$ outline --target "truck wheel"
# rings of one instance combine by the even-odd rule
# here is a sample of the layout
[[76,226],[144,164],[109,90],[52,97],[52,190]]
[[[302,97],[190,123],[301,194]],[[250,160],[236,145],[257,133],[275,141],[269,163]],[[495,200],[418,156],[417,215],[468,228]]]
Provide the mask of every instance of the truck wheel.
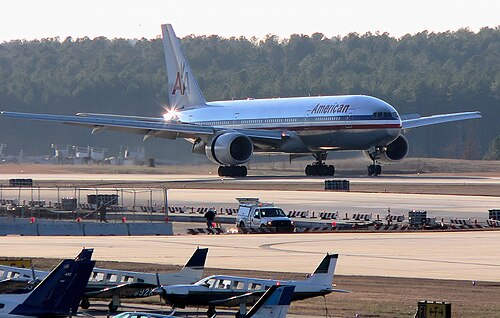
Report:
[[241,228],[245,228],[245,224],[242,220],[239,224],[240,229]]

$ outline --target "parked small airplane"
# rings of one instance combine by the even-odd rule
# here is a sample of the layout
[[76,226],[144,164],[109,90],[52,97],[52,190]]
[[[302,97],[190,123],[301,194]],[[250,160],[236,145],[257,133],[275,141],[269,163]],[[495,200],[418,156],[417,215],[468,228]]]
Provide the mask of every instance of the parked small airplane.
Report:
[[0,318],[14,317],[18,318],[47,317],[64,317],[75,315],[89,279],[90,275],[95,264],[91,259],[93,249],[83,249],[76,259],[70,259],[64,260],[37,285],[32,291],[22,294],[0,294]]
[[[290,303],[291,303],[295,286],[282,286],[274,285],[269,288],[243,318],[282,318],[286,317]],[[181,318],[173,315],[164,315],[152,313],[138,312],[125,312],[113,317],[116,318]],[[211,318],[215,318],[218,315],[214,314]]]
[[206,155],[214,163],[219,165],[218,176],[242,177],[247,175],[246,163],[251,159],[254,153],[279,153],[297,157],[312,154],[316,161],[305,168],[305,175],[334,176],[335,166],[325,164],[328,151],[363,151],[372,164],[368,168],[368,175],[379,175],[382,171],[380,163],[399,161],[405,158],[409,151],[409,143],[402,133],[412,128],[482,117],[480,112],[465,112],[421,117],[417,114],[411,116],[400,116],[396,109],[388,103],[378,98],[362,95],[350,95],[235,100],[206,102],[171,25],[162,25],[163,43],[168,79],[167,87],[169,104],[163,117],[128,116],[111,114],[79,113],[74,116],[25,113],[2,111],[0,115],[13,118],[51,121],[92,128],[92,134],[105,130],[112,130],[144,135],[144,140],[153,137],[172,139],[183,138],[192,143],[192,152]]
[[16,267],[6,266],[0,265],[0,294],[9,293],[25,293],[34,288],[40,281],[37,277],[34,268],[30,268],[30,276],[26,273],[21,274]]
[[[184,284],[194,283],[202,278],[205,263],[208,251],[208,248],[198,248],[186,264],[179,272],[171,273],[162,273],[158,274],[95,268],[93,271],[81,303],[82,309],[87,309],[91,306],[89,299],[100,298],[112,299],[108,306],[111,312],[115,312],[120,305],[120,299],[125,298],[138,298],[147,297],[152,295],[152,290],[157,287],[157,276],[163,285]],[[44,271],[35,271],[28,269],[6,266],[0,266],[0,279],[4,278],[4,284],[0,283],[0,288],[8,289],[5,285],[12,284],[19,289],[29,287],[30,283],[46,276],[48,273]],[[23,292],[22,289],[17,292]]]
[[335,291],[342,292],[346,292],[332,288],[335,268],[339,254],[327,254],[321,262],[313,274],[305,280],[279,280],[217,275],[207,277],[193,284],[187,285],[181,285],[161,286],[154,290],[153,293],[159,295],[168,303],[176,307],[182,308],[186,306],[208,306],[207,316],[212,317],[215,313],[215,306],[240,306],[240,315],[246,312],[246,305],[254,304],[263,293],[273,285],[287,285],[294,286],[293,300],[299,300],[328,294]]

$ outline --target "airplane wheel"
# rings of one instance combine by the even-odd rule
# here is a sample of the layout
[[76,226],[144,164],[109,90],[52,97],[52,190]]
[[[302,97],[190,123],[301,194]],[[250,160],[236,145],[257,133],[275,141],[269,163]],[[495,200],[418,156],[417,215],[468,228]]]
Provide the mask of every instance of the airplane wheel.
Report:
[[373,176],[375,173],[375,165],[369,165],[368,168],[368,176]]
[[88,309],[90,307],[90,303],[88,299],[84,298],[81,300],[80,307],[83,309]]
[[333,165],[329,165],[328,168],[328,174],[326,175],[330,176],[334,176],[335,174],[335,167]]
[[118,306],[114,305],[113,306],[113,302],[110,302],[108,305],[109,312],[114,313],[118,310]]
[[245,166],[239,166],[235,167],[236,169],[237,178],[238,177],[246,177],[248,172],[247,167]]
[[218,171],[218,175],[222,177],[225,176],[226,171],[226,167],[224,166],[219,166]]
[[305,169],[305,172],[306,176],[310,176],[313,175],[313,167],[311,165],[307,165]]
[[216,315],[216,311],[214,307],[210,306],[207,311],[207,317],[211,318],[215,316]]
[[245,166],[219,166],[218,171],[218,175],[222,177],[246,177],[248,172],[247,167]]
[[375,174],[373,174],[377,176],[381,174],[382,170],[380,165],[375,165]]

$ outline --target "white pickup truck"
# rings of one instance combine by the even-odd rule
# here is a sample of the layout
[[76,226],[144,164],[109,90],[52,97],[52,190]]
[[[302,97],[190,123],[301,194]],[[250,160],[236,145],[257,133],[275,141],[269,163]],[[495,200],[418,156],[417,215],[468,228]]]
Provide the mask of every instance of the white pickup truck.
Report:
[[275,206],[271,203],[261,203],[258,198],[236,198],[239,202],[239,206],[237,218],[237,226],[241,228],[251,228],[266,227],[275,228],[281,232],[294,232],[294,225],[292,220],[288,218],[281,208]]

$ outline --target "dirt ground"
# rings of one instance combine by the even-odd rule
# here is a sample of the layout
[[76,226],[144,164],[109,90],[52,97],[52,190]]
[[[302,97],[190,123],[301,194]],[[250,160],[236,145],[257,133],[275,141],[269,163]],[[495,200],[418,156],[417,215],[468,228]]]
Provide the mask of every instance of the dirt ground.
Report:
[[[456,318],[483,317],[500,317],[500,283],[482,282],[476,282],[474,286],[471,281],[464,281],[377,277],[349,276],[335,276],[334,282],[337,289],[347,290],[351,293],[332,293],[324,298],[320,297],[294,302],[290,308],[290,314],[332,317],[354,317],[358,314],[362,317],[404,318],[414,318],[417,302],[421,300],[443,301],[452,303],[452,317]],[[147,272],[170,272],[180,270],[178,266],[159,265],[121,262],[103,262],[98,261],[96,267]],[[229,270],[212,268],[207,268],[204,275],[221,274],[280,279],[299,279],[304,278],[304,274]],[[37,269],[49,269],[57,264],[59,260],[51,259],[33,259],[33,266]],[[140,303],[156,304],[159,300],[155,297],[141,299]]]

